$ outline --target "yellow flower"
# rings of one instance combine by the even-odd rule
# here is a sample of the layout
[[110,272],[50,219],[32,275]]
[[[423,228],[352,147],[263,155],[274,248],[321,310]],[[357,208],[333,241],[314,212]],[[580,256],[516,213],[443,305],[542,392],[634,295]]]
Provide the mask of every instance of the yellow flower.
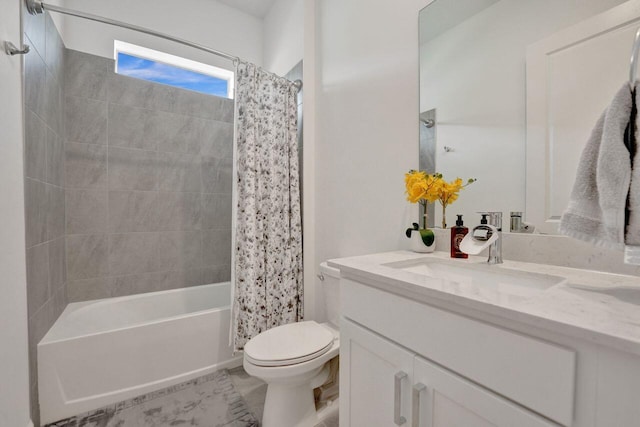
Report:
[[445,207],[450,204],[457,200],[459,195],[459,191],[471,183],[475,182],[475,179],[469,179],[466,185],[463,185],[463,181],[461,178],[457,178],[450,182],[443,181],[442,184],[440,193],[439,198],[440,203]]
[[445,207],[457,200],[460,190],[474,182],[476,179],[469,179],[465,185],[460,177],[450,182],[445,181],[440,173],[428,174],[423,171],[412,170],[405,174],[405,183],[407,200],[412,203],[426,203],[438,201]]
[[440,174],[431,175],[421,171],[410,170],[405,176],[405,183],[407,198],[411,203],[424,202],[422,203],[433,202],[439,198],[439,192],[437,189],[437,184],[440,179]]

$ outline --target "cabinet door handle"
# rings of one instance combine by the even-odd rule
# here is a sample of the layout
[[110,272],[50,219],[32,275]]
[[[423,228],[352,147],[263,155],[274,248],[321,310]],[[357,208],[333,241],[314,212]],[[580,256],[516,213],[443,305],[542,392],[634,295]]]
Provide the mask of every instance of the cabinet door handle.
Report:
[[423,391],[424,392],[428,389],[423,383],[418,383],[413,386],[412,407],[412,427],[420,427],[420,404]]
[[394,423],[398,426],[403,425],[406,421],[405,417],[401,415],[402,387],[402,381],[408,377],[407,373],[400,371],[395,374],[394,389]]

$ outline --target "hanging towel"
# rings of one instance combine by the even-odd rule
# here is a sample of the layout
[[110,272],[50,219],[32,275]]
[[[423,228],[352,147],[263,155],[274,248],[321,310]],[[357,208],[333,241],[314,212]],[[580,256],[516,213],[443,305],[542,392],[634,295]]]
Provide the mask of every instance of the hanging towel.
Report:
[[630,185],[631,167],[630,153],[625,144],[625,130],[629,122],[633,103],[631,91],[627,82],[616,94],[612,102],[598,120],[583,150],[577,172],[568,207],[562,216],[559,229],[560,233],[604,247],[622,251],[625,247],[625,214]]
[[625,251],[624,262],[628,264],[640,265],[640,160],[637,156],[637,131],[638,127],[637,120],[638,91],[636,87],[633,94],[634,102],[632,106],[631,119],[627,132],[625,136],[631,159],[631,179],[629,192],[627,202],[627,225],[625,235]]

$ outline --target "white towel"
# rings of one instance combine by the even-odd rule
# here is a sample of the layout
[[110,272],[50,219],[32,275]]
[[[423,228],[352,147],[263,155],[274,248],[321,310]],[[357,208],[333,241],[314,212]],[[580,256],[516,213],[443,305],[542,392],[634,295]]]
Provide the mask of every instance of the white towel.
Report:
[[[630,154],[624,142],[625,128],[629,122],[632,105],[631,89],[626,83],[616,94],[609,107],[603,112],[583,150],[568,207],[561,219],[559,231],[563,234],[609,248],[620,250],[625,249],[625,210],[630,187],[631,167]],[[640,170],[637,183],[640,189]]]

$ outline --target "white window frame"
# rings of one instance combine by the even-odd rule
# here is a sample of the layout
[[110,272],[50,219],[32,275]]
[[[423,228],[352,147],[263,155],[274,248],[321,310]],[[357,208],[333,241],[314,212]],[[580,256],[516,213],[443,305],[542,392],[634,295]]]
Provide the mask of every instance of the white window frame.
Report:
[[114,57],[116,62],[115,67],[116,74],[118,69],[118,53],[122,53],[140,58],[162,63],[195,72],[207,75],[223,80],[227,81],[227,98],[233,99],[234,95],[234,71],[224,69],[188,59],[125,42],[118,40],[114,40]]

